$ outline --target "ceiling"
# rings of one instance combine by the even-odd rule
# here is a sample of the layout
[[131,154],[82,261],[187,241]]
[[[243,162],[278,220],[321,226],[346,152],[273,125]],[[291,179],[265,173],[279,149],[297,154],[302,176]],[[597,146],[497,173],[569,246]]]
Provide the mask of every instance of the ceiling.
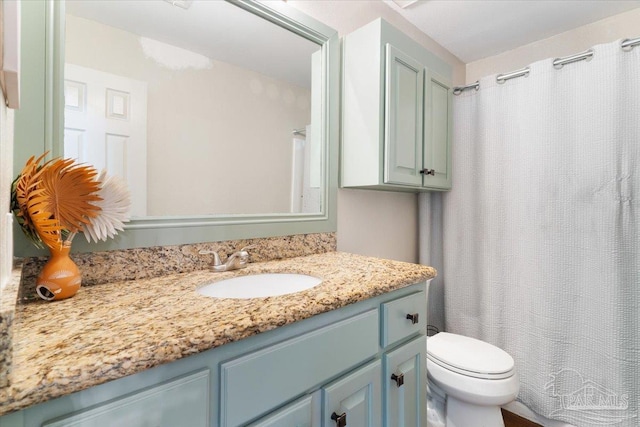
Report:
[[[221,1],[199,0],[191,2],[188,10],[170,5],[184,1],[168,0],[161,1],[135,0],[121,1],[104,0],[100,1],[67,1],[67,12],[180,47],[213,58],[264,72],[303,86],[309,86],[309,62],[299,58],[310,58],[310,54],[320,47],[278,27],[244,12],[238,8]],[[381,0],[464,62],[468,63],[531,43],[607,17],[640,7],[640,0]],[[288,46],[284,49],[274,49],[273,46]],[[640,36],[640,32],[629,37]]]
[[[468,63],[522,46],[632,9],[640,7],[640,0],[618,1],[614,0],[441,0],[382,0],[390,7],[397,11],[421,30],[464,62]],[[633,37],[640,35],[640,24],[638,34],[628,36]]]
[[[245,68],[308,88],[311,83],[311,54],[320,50],[320,46],[232,4],[223,1],[201,0],[167,0],[163,1],[135,0],[120,1],[108,0],[66,1],[66,13],[117,28],[140,36],[141,46],[145,40],[155,41]],[[180,51],[173,50],[168,52],[175,55]],[[186,3],[188,8],[181,7]]]

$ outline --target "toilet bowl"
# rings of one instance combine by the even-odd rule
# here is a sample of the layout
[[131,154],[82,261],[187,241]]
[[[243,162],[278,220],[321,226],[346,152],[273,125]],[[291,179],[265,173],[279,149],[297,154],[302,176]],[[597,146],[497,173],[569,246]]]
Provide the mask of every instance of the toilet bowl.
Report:
[[469,337],[443,332],[430,337],[427,342],[428,410],[429,419],[434,427],[504,427],[500,406],[515,400],[519,390],[519,381],[515,368],[513,359],[508,353],[488,343]]

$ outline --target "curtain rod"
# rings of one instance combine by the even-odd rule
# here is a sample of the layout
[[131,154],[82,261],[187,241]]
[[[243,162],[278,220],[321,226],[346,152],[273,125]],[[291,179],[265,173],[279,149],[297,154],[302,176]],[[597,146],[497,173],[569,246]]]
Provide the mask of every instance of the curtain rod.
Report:
[[508,73],[503,74],[499,74],[496,78],[497,83],[501,84],[511,79],[524,76],[525,77],[529,76],[530,71],[530,67],[528,67]]
[[621,46],[623,50],[627,51],[631,50],[634,46],[640,45],[640,36],[639,38],[631,39],[626,39],[621,42]]
[[552,63],[554,68],[558,69],[562,68],[566,64],[567,64],[584,60],[590,61],[594,54],[594,49],[588,49],[590,50],[573,55],[561,58],[554,59]]
[[453,92],[454,95],[458,95],[464,91],[470,89],[475,89],[476,91],[480,89],[479,88],[480,84],[478,80],[477,81],[471,84],[464,86],[454,87]]
[[[594,55],[594,49],[588,49],[588,50],[580,53],[560,58],[556,58],[551,62],[555,69],[560,69],[567,64],[584,60],[591,60]],[[510,79],[524,76],[528,76],[531,68],[527,67],[522,69],[507,73],[496,75],[496,81],[501,84]],[[640,37],[638,38],[621,40],[621,48],[625,51],[630,51],[636,46],[640,45]],[[480,85],[479,80],[471,84],[463,86],[458,86],[453,88],[453,94],[456,96],[467,90],[472,89],[479,90]]]

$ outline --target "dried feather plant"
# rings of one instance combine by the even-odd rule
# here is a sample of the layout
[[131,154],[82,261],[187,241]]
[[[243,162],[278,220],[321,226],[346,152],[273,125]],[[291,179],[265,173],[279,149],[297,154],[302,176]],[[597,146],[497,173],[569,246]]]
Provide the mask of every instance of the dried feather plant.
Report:
[[11,207],[26,236],[39,247],[60,248],[65,245],[69,245],[77,232],[87,230],[96,240],[114,236],[118,230],[122,230],[122,221],[126,219],[126,212],[130,203],[128,193],[123,183],[119,183],[114,190],[105,173],[98,176],[96,170],[90,166],[77,164],[71,159],[54,159],[41,164],[46,154],[36,159],[34,156],[28,160],[25,166],[12,185],[12,200]]
[[97,194],[100,185],[95,179],[97,173],[93,167],[75,164],[73,159],[54,159],[44,165],[40,183],[37,187],[39,191],[28,206],[29,214],[43,243],[49,247],[60,246],[64,243],[70,244],[73,237],[93,217],[98,215],[100,209],[95,203],[101,199]]
[[124,222],[129,221],[129,212],[131,204],[131,200],[130,193],[126,184],[122,179],[117,176],[108,176],[104,169],[98,177],[97,181],[101,184],[98,193],[101,199],[97,204],[101,209],[100,213],[97,216],[90,218],[88,223],[84,227],[84,233],[88,242],[101,240],[105,241],[109,238],[113,238],[119,231],[123,231]]
[[13,211],[18,223],[29,240],[31,240],[38,248],[43,248],[42,242],[38,234],[35,226],[29,214],[28,206],[31,199],[38,194],[37,188],[42,170],[40,163],[45,155],[43,155],[36,160],[34,156],[30,158],[21,172],[12,183],[12,189],[11,210]]

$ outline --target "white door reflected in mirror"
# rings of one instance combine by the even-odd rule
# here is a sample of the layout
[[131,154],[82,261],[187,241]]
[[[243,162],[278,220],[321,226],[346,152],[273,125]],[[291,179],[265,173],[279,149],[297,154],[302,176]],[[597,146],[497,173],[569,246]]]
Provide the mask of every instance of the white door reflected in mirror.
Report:
[[71,64],[66,64],[65,69],[65,108],[64,153],[66,157],[76,158],[79,162],[92,165],[98,170],[107,169],[111,175],[120,176],[128,185],[132,196],[131,217],[147,217],[147,177],[146,173],[147,151],[147,83]]

